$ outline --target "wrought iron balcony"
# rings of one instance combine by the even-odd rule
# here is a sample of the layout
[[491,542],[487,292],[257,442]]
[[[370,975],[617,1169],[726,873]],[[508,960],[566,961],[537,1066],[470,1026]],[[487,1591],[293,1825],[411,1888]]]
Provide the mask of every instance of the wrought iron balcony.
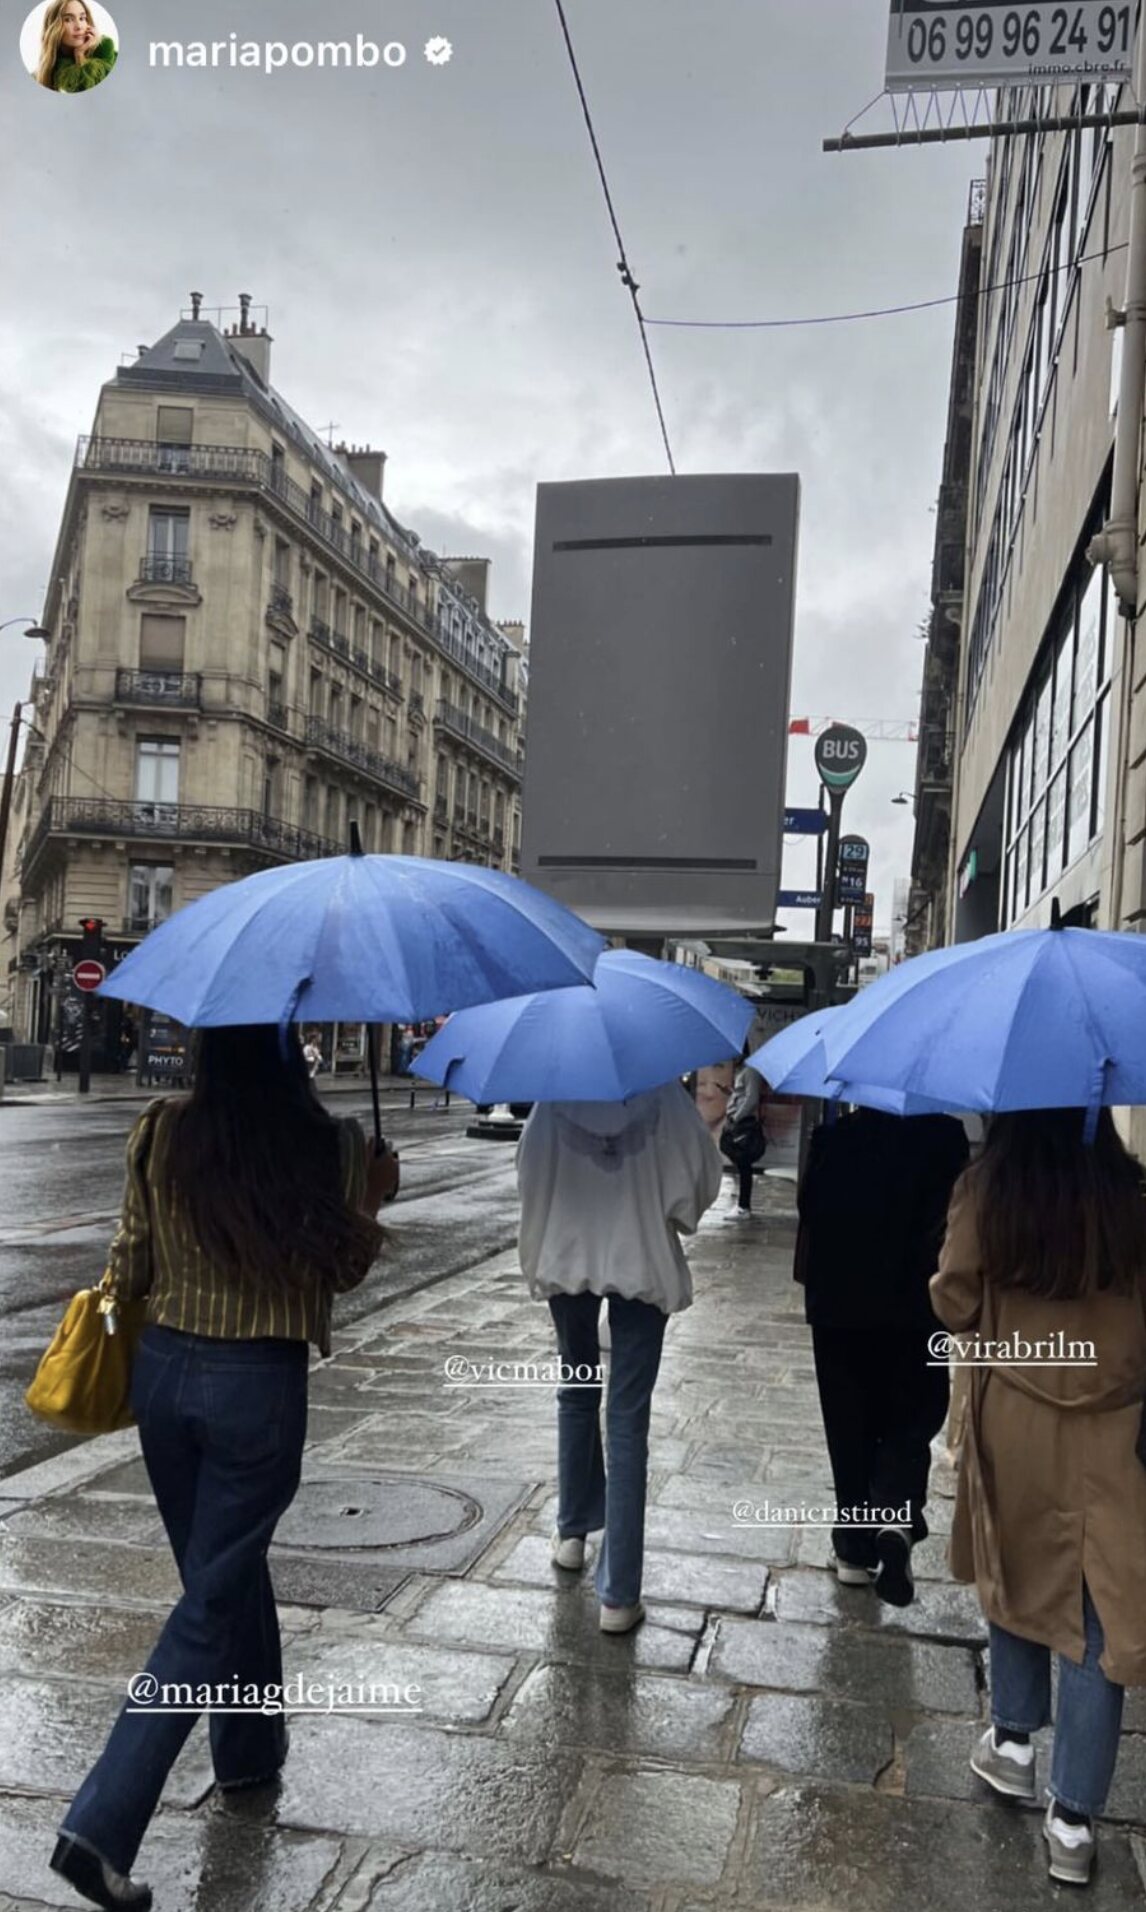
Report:
[[191,559],[185,555],[176,556],[151,553],[141,559],[139,578],[142,583],[191,585],[193,579],[193,568]]
[[416,801],[420,799],[421,782],[419,776],[315,716],[309,716],[306,725],[306,742],[310,748],[321,751],[358,768],[371,778]]
[[278,729],[288,733],[290,728],[288,710],[286,704],[276,700],[268,700],[267,709],[267,722]]
[[117,669],[115,696],[117,703],[197,710],[201,707],[201,674],[162,670]]
[[435,721],[446,731],[462,740],[495,764],[516,781],[520,780],[521,766],[519,753],[448,701],[443,699],[438,702]]
[[280,583],[276,582],[271,585],[270,602],[269,608],[272,612],[284,616],[292,616],[294,609],[294,597],[288,588]]
[[206,845],[219,844],[250,849],[287,862],[342,854],[345,846],[254,810],[228,807],[65,797],[51,798],[25,848],[22,863],[25,880],[51,837],[90,836],[104,838],[127,838]]
[[161,915],[153,913],[130,915],[122,920],[121,933],[128,936],[146,936],[168,919],[167,914]]

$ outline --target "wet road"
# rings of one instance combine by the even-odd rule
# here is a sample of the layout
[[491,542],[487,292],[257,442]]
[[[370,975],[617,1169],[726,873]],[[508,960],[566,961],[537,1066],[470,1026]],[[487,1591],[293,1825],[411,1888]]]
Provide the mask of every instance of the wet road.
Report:
[[[75,1444],[31,1417],[22,1394],[72,1292],[99,1279],[122,1192],[124,1141],[140,1104],[95,1103],[89,1106],[0,1107],[0,1478]],[[387,1248],[361,1288],[337,1303],[336,1324],[354,1321],[387,1295],[407,1292],[478,1262],[512,1244],[516,1228],[512,1147],[466,1139],[464,1129],[473,1112],[464,1104],[445,1115],[395,1106],[384,1111],[384,1128],[403,1158],[403,1186],[400,1201],[383,1215],[391,1236]],[[331,1099],[334,1112],[369,1119],[367,1099],[343,1094]]]

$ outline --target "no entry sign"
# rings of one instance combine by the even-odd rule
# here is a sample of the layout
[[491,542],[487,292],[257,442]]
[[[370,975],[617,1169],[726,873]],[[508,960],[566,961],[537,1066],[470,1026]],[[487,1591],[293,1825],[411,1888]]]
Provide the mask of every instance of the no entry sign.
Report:
[[106,971],[104,965],[97,961],[89,959],[80,962],[73,968],[72,979],[78,989],[85,992],[97,990],[105,979]]

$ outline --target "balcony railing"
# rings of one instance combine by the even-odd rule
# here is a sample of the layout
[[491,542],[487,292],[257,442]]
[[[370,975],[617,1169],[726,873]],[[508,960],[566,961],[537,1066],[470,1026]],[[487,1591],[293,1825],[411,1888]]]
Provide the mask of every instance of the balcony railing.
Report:
[[216,843],[248,847],[288,862],[342,854],[345,846],[250,809],[83,798],[57,797],[50,799],[22,856],[25,878],[51,836],[121,837],[202,844]]
[[191,585],[193,579],[193,568],[191,559],[187,556],[160,555],[152,553],[143,557],[140,566],[140,582],[147,583]]
[[161,915],[152,913],[129,915],[122,920],[121,933],[130,936],[146,936],[168,919],[167,914]]
[[267,706],[267,722],[276,728],[285,732],[290,728],[289,722],[288,709],[284,703],[269,699]]
[[[434,641],[437,646],[513,714],[518,710],[518,698],[496,674],[473,658],[440,621],[437,613],[419,595],[398,582],[394,569],[378,556],[368,552],[347,531],[344,524],[285,473],[280,462],[255,449],[207,445],[163,445],[153,441],[85,435],[78,440],[76,462],[78,469],[133,475],[176,475],[185,479],[246,484],[274,496]],[[412,565],[424,561],[409,550],[405,554]]]
[[116,674],[116,703],[199,710],[201,706],[201,674],[162,670],[155,671],[119,669]]
[[317,717],[309,716],[306,725],[306,742],[310,748],[320,750],[362,770],[369,776],[408,797],[419,800],[421,784],[417,775]]
[[516,780],[520,780],[521,768],[519,753],[448,701],[441,699],[437,707],[436,722],[449,732],[463,740],[497,765]]
[[292,616],[294,608],[294,599],[292,594],[286,586],[276,582],[272,584],[271,588],[269,609],[274,613],[284,616]]

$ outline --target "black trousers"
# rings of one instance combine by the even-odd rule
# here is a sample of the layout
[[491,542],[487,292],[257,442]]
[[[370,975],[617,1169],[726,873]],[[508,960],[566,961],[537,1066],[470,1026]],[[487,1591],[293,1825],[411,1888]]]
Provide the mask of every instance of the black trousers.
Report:
[[746,1210],[751,1210],[754,1181],[754,1168],[751,1162],[746,1163],[742,1161],[735,1166],[738,1178],[739,1207]]
[[[943,1425],[950,1397],[947,1365],[929,1366],[928,1338],[934,1326],[907,1330],[812,1326],[817,1381],[838,1509],[908,1510],[913,1541],[927,1536],[924,1514],[930,1465],[930,1441]],[[833,1528],[833,1545],[838,1558],[856,1566],[875,1565],[875,1529],[845,1524]]]

